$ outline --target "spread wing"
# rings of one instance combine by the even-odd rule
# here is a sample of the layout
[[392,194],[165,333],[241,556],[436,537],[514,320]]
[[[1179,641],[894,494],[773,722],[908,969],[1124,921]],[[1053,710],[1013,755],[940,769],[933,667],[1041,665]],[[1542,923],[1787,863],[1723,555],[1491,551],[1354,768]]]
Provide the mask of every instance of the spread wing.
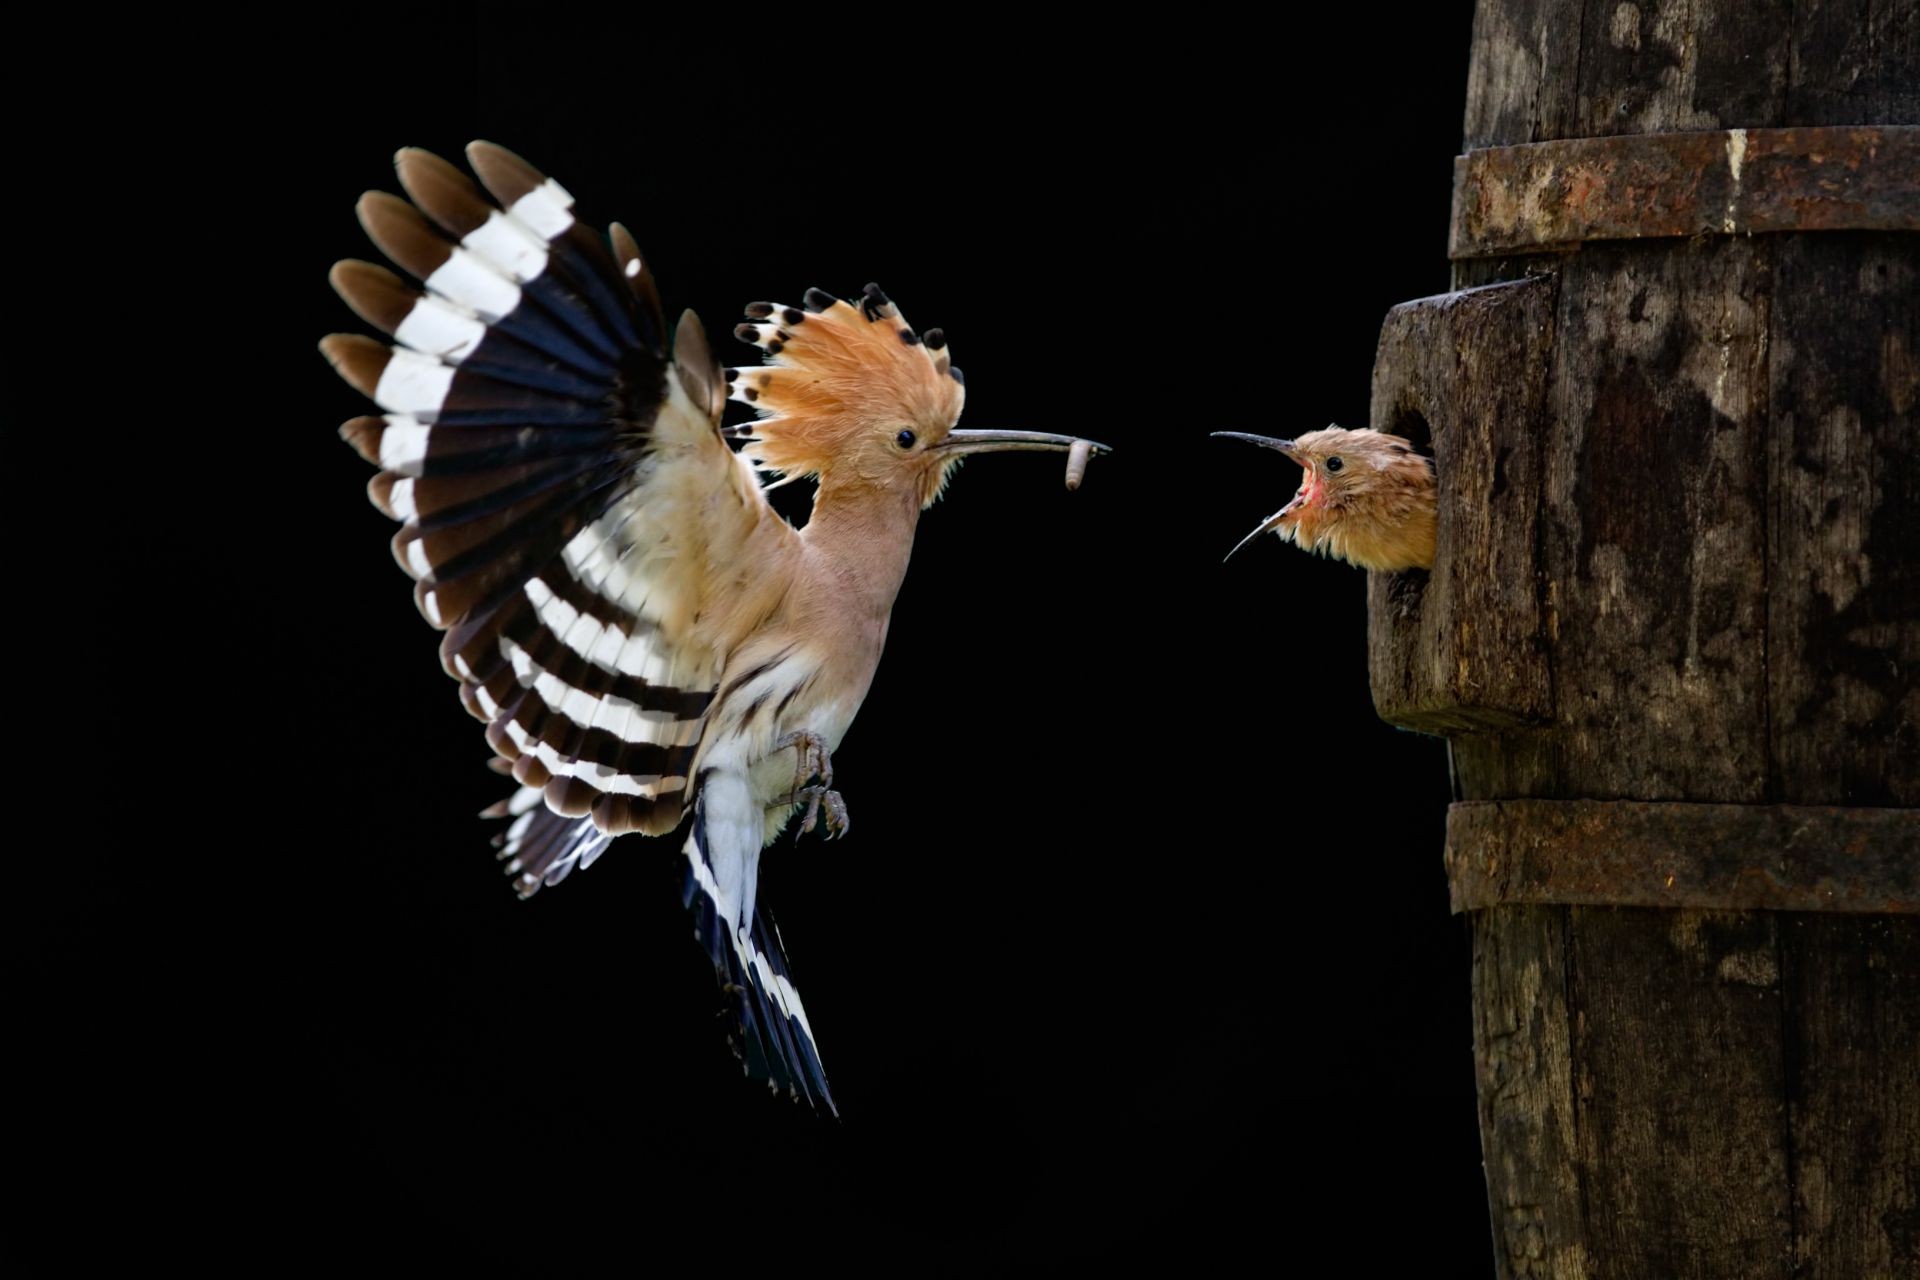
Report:
[[[798,534],[767,505],[752,470],[723,440],[718,424],[726,389],[696,317],[684,314],[670,343],[652,280],[630,236],[616,223],[610,245],[575,219],[569,193],[507,151],[476,142],[467,156],[494,204],[452,165],[420,150],[401,151],[396,168],[412,203],[373,192],[358,207],[368,235],[421,289],[368,262],[340,262],[331,278],[349,305],[399,344],[337,334],[321,346],[338,371],[386,412],[346,423],[341,434],[381,471],[369,485],[373,503],[402,523],[392,551],[416,582],[415,601],[429,623],[445,631],[441,660],[513,776],[559,818],[590,818],[594,835],[668,831],[679,822],[690,784],[687,774],[729,646],[779,581]],[[543,876],[522,872],[522,893],[536,890]],[[516,813],[535,803],[523,790]]]

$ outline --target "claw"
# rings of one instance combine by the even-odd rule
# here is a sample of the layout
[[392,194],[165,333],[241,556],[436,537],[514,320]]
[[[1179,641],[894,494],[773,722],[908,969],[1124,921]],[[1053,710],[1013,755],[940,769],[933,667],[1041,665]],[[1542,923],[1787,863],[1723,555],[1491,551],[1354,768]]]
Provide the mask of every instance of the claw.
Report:
[[[799,831],[802,836],[811,832],[818,826],[824,804],[829,838],[843,836],[849,828],[846,806],[839,792],[832,790],[833,768],[824,738],[808,730],[797,730],[781,737],[770,747],[770,753],[793,747],[796,751],[796,771],[793,786],[784,803],[797,804],[805,800],[807,807]],[[818,785],[807,785],[808,778],[819,778]]]
[[850,823],[844,801],[837,791],[828,791],[825,796],[827,811],[827,820],[829,831],[829,838],[844,838],[850,828]]
[[821,785],[802,788],[790,797],[791,802],[797,803],[803,799],[807,802],[807,809],[798,833],[803,836],[813,831],[819,823],[821,810],[824,806],[828,838],[845,836],[850,826],[846,805],[840,794]]

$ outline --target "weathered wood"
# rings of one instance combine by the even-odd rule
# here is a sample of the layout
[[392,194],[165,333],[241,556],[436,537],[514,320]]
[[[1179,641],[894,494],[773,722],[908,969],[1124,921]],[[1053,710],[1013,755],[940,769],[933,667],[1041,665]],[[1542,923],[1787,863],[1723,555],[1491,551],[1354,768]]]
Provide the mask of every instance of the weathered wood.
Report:
[[1791,0],[1666,0],[1662,2],[1618,3],[1613,0],[1587,0],[1581,7],[1577,97],[1568,136],[1581,137],[1764,126],[1778,122],[1785,105],[1791,22]]
[[[1720,239],[1653,249],[1644,245],[1593,245],[1563,262],[1552,329],[1552,370],[1544,409],[1516,428],[1542,440],[1543,500],[1553,514],[1538,535],[1542,626],[1532,634],[1481,612],[1476,626],[1515,647],[1508,661],[1526,661],[1544,645],[1552,704],[1544,734],[1477,735],[1456,741],[1455,760],[1463,794],[1474,799],[1521,795],[1758,803],[1767,798],[1765,581],[1767,348],[1772,242]],[[1373,670],[1389,692],[1381,714],[1414,729],[1446,723],[1448,686],[1434,684],[1417,720],[1392,713],[1406,669],[1431,668],[1435,656],[1407,646],[1406,637],[1440,630],[1424,618],[1392,618],[1376,585]],[[1497,545],[1533,535],[1530,524],[1486,535]],[[1463,420],[1484,434],[1497,430],[1475,416]]]
[[1920,123],[1920,23],[1911,0],[1793,0],[1786,121],[1808,124]]
[[1676,0],[1628,4],[1609,0],[1482,0],[1475,17],[1464,132],[1466,150],[1556,139],[1674,131],[1813,125],[1920,124],[1920,29],[1910,0]]
[[1913,236],[1793,236],[1779,245],[1770,343],[1772,420],[1769,455],[1769,735],[1777,798],[1806,803],[1920,806],[1920,247]]
[[1371,424],[1376,429],[1427,441],[1456,496],[1438,520],[1435,573],[1372,576],[1371,686],[1379,715],[1427,733],[1522,724],[1544,719],[1552,702],[1540,636],[1539,570],[1536,525],[1541,498],[1539,422],[1546,393],[1552,337],[1554,288],[1551,281],[1532,281],[1422,299],[1393,308],[1383,325],[1375,367]]
[[1584,1231],[1571,1065],[1566,933],[1567,907],[1520,907],[1501,913],[1497,928],[1489,912],[1472,917],[1475,1062],[1490,1207],[1503,1275],[1548,1280],[1583,1280],[1592,1273]]
[[1454,912],[1473,911],[1514,903],[1636,906],[1674,909],[1819,911],[1859,914],[1920,914],[1920,810],[1837,806],[1732,805],[1579,800],[1509,800],[1458,802],[1449,809],[1446,861]]
[[[1389,719],[1452,732],[1457,786],[1464,799],[1821,806],[1920,806],[1920,473],[1919,235],[1794,233],[1597,244],[1455,262],[1456,288],[1550,275],[1528,289],[1554,296],[1545,394],[1505,402],[1523,421],[1489,421],[1475,342],[1501,342],[1495,322],[1428,334],[1442,353],[1382,342],[1374,425],[1392,427],[1402,387],[1444,400],[1449,376],[1466,409],[1419,409],[1481,503],[1484,458],[1517,431],[1537,438],[1541,486],[1533,591],[1503,582],[1471,619],[1474,644],[1502,643],[1546,703],[1539,715],[1488,715],[1488,696],[1438,666],[1468,586],[1450,581],[1444,537],[1434,584],[1376,581],[1370,593],[1377,703]],[[1510,1276],[1920,1275],[1920,918],[1502,904],[1472,913],[1481,1125],[1499,1273]],[[1911,0],[1666,0],[1480,0],[1464,129],[1467,149],[1666,131],[1920,124],[1920,29]],[[1505,515],[1473,538],[1517,547]],[[1446,530],[1454,475],[1442,463],[1440,521]],[[1497,672],[1502,661],[1483,648],[1471,661]]]
[[1576,127],[1575,118],[1583,24],[1576,7],[1550,0],[1512,0],[1506,3],[1479,3],[1476,8],[1469,68],[1463,151],[1585,135],[1589,132]]
[[1920,1065],[1920,920],[1912,917],[1868,919],[1791,915],[1779,917],[1787,1018],[1785,1029],[1794,1198],[1794,1257],[1799,1275],[1825,1280],[1914,1274],[1920,1267]]
[[1774,913],[1661,912],[1576,906],[1568,909],[1571,1039],[1579,1176],[1586,1205],[1584,1237],[1596,1277],[1726,1278],[1789,1275],[1792,1234],[1776,924]]
[[1695,129],[1761,127],[1782,123],[1792,20],[1787,0],[1671,0],[1667,3],[1559,2],[1552,0],[1512,0],[1477,6],[1465,128],[1467,150],[1552,139]]
[[1551,795],[1760,802],[1765,779],[1764,508],[1763,430],[1768,244],[1728,239],[1691,243],[1653,254],[1640,246],[1595,245],[1563,268],[1554,365],[1554,426],[1547,443],[1545,562],[1559,753]]
[[[1579,1280],[1606,1275],[1801,1276],[1835,1280],[1909,1274],[1920,1253],[1920,1072],[1900,1067],[1920,1060],[1920,918],[1636,911],[1552,906],[1517,906],[1473,915],[1474,1045],[1489,1198],[1501,1276]],[[1686,1039],[1640,1040],[1644,1008],[1663,1012]]]

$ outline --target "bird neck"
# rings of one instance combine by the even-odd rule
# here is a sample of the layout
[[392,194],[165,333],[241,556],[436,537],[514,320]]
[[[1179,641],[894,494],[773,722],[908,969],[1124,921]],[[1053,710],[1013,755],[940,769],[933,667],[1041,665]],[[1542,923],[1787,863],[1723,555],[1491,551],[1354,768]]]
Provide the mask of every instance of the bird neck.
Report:
[[806,542],[841,582],[841,587],[877,614],[888,614],[904,578],[921,509],[917,494],[857,483],[838,483],[823,478],[804,532]]

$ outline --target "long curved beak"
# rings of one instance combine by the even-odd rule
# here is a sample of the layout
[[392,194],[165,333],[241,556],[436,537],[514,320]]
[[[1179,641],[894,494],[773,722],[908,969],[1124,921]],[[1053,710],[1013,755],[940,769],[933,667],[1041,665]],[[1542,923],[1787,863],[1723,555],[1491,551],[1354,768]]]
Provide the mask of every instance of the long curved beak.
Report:
[[1296,497],[1280,510],[1244,537],[1223,559],[1223,563],[1231,559],[1233,555],[1260,536],[1275,529],[1299,505],[1300,499]]
[[[1220,431],[1211,433],[1215,437],[1238,439],[1281,452],[1294,462],[1304,464],[1298,455],[1295,442],[1289,439],[1273,438],[1238,432]],[[1301,500],[1297,494],[1289,503],[1243,538],[1223,559],[1223,563],[1247,545],[1262,535],[1273,530],[1300,505]]]
[[[950,432],[932,451],[942,456],[960,456],[977,453],[1005,451],[1069,451],[1079,438],[1048,433],[990,430],[956,430]],[[1109,446],[1089,440],[1092,456],[1102,456],[1112,451]]]
[[1210,434],[1215,437],[1236,439],[1245,441],[1282,452],[1293,461],[1299,462],[1295,442],[1289,439],[1270,438],[1246,433],[1226,431],[1218,431]]

